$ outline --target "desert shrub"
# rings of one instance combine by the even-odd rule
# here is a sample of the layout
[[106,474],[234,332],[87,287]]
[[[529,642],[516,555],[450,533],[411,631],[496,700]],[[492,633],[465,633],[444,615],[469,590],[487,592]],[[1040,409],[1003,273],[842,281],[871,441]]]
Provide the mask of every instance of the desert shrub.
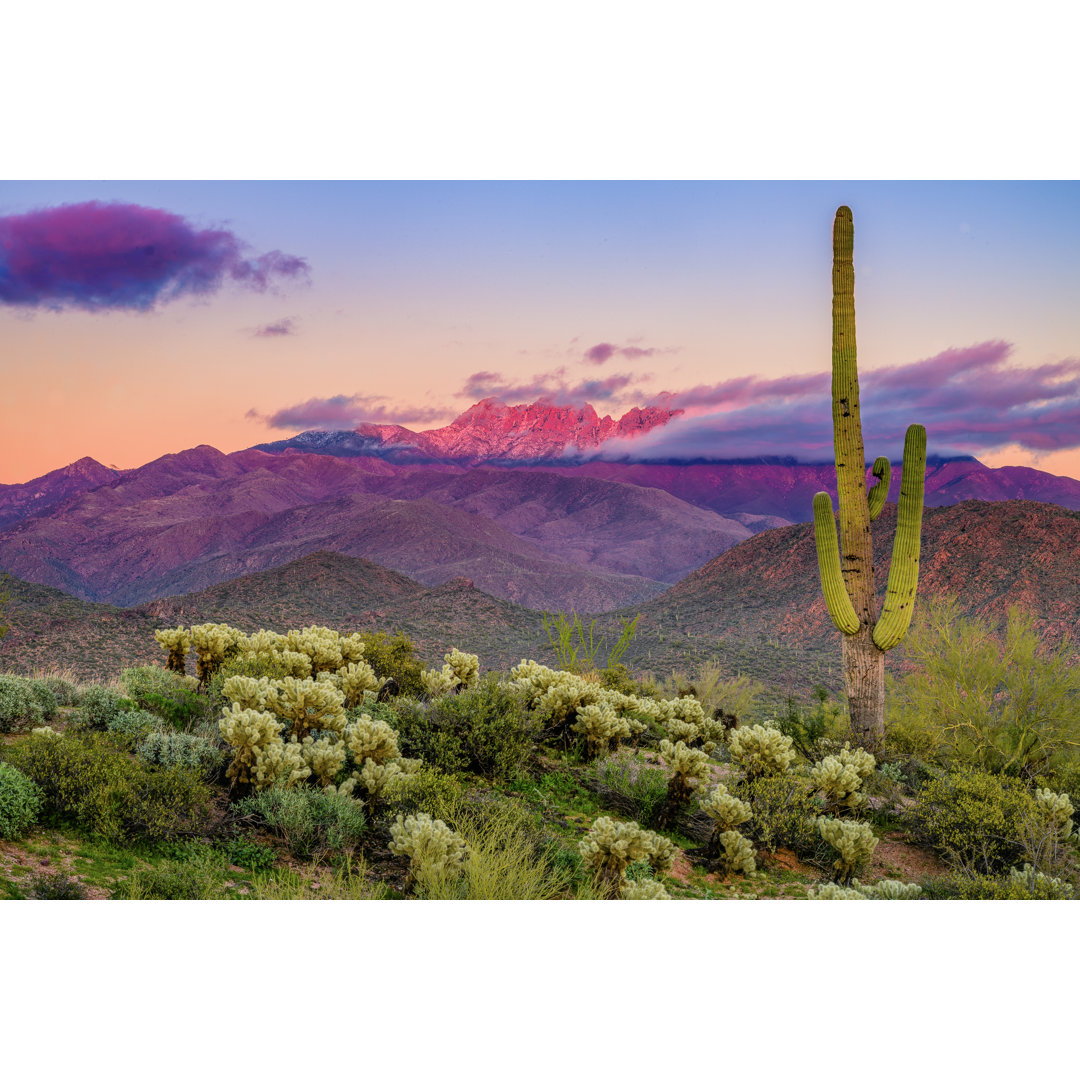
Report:
[[178,732],[149,732],[138,745],[137,756],[148,763],[164,766],[182,766],[193,770],[208,778],[215,776],[224,765],[225,755],[213,742],[199,736]]
[[38,900],[84,900],[87,895],[85,887],[78,878],[72,877],[61,869],[50,872],[43,872],[36,875],[29,888],[28,898]]
[[794,749],[808,762],[817,762],[839,743],[842,738],[850,733],[850,720],[837,703],[831,701],[826,687],[819,685],[813,689],[813,703],[808,708],[791,696],[786,700],[785,711],[775,718],[775,727],[783,734],[791,738]]
[[521,693],[499,680],[495,674],[488,674],[473,688],[426,703],[403,703],[398,708],[396,725],[403,753],[418,756],[428,763],[449,772],[467,772],[497,780],[507,780],[518,776],[531,754],[538,728],[528,713]]
[[157,714],[142,709],[120,712],[108,725],[108,731],[116,740],[121,741],[132,750],[144,739],[152,733],[159,733],[169,730],[164,720]]
[[792,748],[792,739],[776,729],[762,725],[734,729],[730,735],[729,748],[732,761],[742,768],[748,781],[764,776],[778,775],[789,771],[796,756]]
[[318,858],[333,852],[352,851],[360,841],[366,828],[366,819],[362,805],[350,797],[311,788],[274,785],[258,792],[239,802],[235,808],[238,814],[253,814],[285,842],[291,853],[300,858]]
[[399,783],[392,797],[393,807],[404,814],[428,813],[431,817],[447,820],[457,811],[464,794],[464,789],[458,778],[427,765],[423,765]]
[[761,778],[738,785],[735,792],[750,804],[754,816],[746,823],[744,831],[758,847],[766,847],[775,852],[779,847],[787,848],[801,855],[812,855],[818,847],[817,817],[821,814],[822,805],[815,795],[812,783],[807,779],[791,774]]
[[45,720],[45,713],[39,696],[33,692],[29,681],[16,676],[0,675],[0,732],[10,732],[23,727],[30,727],[42,724]]
[[904,678],[889,681],[889,738],[894,747],[948,764],[965,764],[991,772],[1031,779],[1043,775],[1080,741],[1080,666],[1071,662],[1072,646],[1065,640],[1055,649],[1042,646],[1030,615],[1015,607],[1010,610],[1004,635],[995,634],[987,621],[962,617],[954,600],[920,602],[915,621],[902,646],[909,669]]
[[193,852],[180,859],[165,860],[157,865],[138,868],[117,884],[112,893],[112,899],[152,900],[221,900],[231,896],[228,870],[221,858],[208,848],[201,852]]
[[224,852],[230,863],[250,870],[263,871],[271,868],[277,863],[277,852],[272,848],[242,836],[229,840],[223,847]]
[[629,804],[629,813],[641,826],[647,826],[655,822],[667,795],[668,779],[663,769],[648,766],[640,756],[631,757],[619,756],[604,759],[593,766],[595,777],[598,783],[609,789]]
[[833,863],[837,881],[842,884],[850,881],[857,869],[869,859],[877,845],[878,840],[868,823],[820,817],[817,822],[819,834],[836,852],[838,857]]
[[394,680],[403,696],[418,698],[424,691],[421,675],[424,665],[414,656],[415,644],[402,632],[392,637],[383,632],[363,632],[359,636],[364,645],[364,658],[371,666],[378,677]]
[[53,816],[74,822],[91,832],[115,843],[140,838],[155,840],[198,833],[205,826],[210,814],[210,789],[192,771],[182,768],[159,769],[129,757],[118,743],[108,735],[92,732],[61,737],[34,734],[6,750],[9,761],[38,784],[44,796],[44,810]]
[[1040,815],[1034,797],[1018,779],[992,774],[965,766],[924,784],[917,795],[912,817],[918,831],[953,865],[969,872],[993,876],[1020,862],[1025,854],[1027,834]]
[[79,716],[72,725],[85,730],[104,731],[113,723],[117,721],[123,712],[132,707],[131,701],[110,688],[100,684],[92,684],[84,689],[81,699],[81,710]]
[[206,700],[195,692],[196,680],[178,675],[161,667],[146,665],[123,670],[120,675],[120,681],[128,698],[132,700],[142,709],[156,714],[176,728],[184,727],[206,714]]
[[16,840],[25,835],[35,824],[44,803],[44,795],[39,786],[29,777],[5,762],[0,762],[0,840]]
[[40,674],[35,677],[34,681],[43,685],[52,693],[58,706],[75,706],[79,704],[81,693],[80,687],[73,681],[59,674]]
[[924,892],[929,899],[962,900],[1080,900],[1080,891],[1072,884],[1034,870],[1029,863],[1022,868],[1012,868],[1007,875],[994,876],[959,872],[925,883]]
[[466,845],[467,855],[461,867],[427,873],[418,885],[417,894],[425,899],[510,900],[537,900],[558,898],[572,893],[572,873],[553,857],[538,820],[514,802],[487,800],[480,804],[460,805],[453,821],[454,830]]

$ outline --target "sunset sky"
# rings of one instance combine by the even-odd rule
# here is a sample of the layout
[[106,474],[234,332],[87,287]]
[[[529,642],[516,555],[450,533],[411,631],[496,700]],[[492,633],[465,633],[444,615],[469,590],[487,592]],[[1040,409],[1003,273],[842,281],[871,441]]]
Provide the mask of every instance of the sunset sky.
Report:
[[859,356],[868,455],[899,455],[906,423],[926,423],[929,454],[971,453],[990,465],[1025,464],[1080,479],[1080,184],[1069,182],[330,182],[0,182],[0,363],[4,375],[0,483],[22,482],[87,455],[123,469],[205,442],[227,452],[312,428],[390,421],[416,428],[442,426],[481,397],[593,404],[601,415],[659,401],[686,409],[684,416],[629,450],[643,457],[732,457],[772,453],[822,461],[830,457],[829,400],[831,223],[837,205],[853,207]]

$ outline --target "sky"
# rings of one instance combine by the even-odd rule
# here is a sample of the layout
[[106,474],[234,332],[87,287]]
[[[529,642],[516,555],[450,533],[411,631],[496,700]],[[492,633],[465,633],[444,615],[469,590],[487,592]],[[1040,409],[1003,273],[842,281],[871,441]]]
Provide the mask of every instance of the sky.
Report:
[[867,456],[899,456],[907,423],[927,424],[929,454],[971,453],[990,465],[1025,464],[1080,478],[1080,185],[1074,182],[392,181],[0,182],[0,309],[6,413],[0,440],[0,483],[22,482],[84,456],[124,469],[205,442],[228,452],[309,429],[385,421],[419,429],[445,425],[481,397],[594,406],[601,415],[656,403],[685,410],[671,425],[614,452],[656,459],[778,455],[828,461],[832,217],[846,203],[854,214],[857,334]]

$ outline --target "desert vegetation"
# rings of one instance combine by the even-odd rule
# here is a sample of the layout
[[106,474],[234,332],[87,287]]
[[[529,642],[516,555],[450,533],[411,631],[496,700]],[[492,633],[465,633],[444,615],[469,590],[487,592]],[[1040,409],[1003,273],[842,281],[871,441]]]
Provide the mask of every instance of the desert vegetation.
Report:
[[887,724],[875,753],[857,745],[846,701],[823,690],[779,708],[765,686],[746,677],[724,678],[712,664],[659,679],[624,666],[622,649],[579,648],[593,630],[565,615],[553,622],[550,663],[528,658],[505,670],[486,670],[479,655],[450,646],[440,666],[424,667],[404,635],[344,633],[317,626],[244,632],[223,623],[161,628],[159,664],[123,668],[109,682],[86,682],[58,672],[0,678],[0,887],[9,898],[258,899],[262,898],[565,899],[811,898],[822,899],[1074,898],[1080,881],[1074,808],[1080,800],[1080,671],[1068,646],[1044,650],[1019,611],[1000,635],[947,604],[925,604],[900,652],[904,667],[889,683]]

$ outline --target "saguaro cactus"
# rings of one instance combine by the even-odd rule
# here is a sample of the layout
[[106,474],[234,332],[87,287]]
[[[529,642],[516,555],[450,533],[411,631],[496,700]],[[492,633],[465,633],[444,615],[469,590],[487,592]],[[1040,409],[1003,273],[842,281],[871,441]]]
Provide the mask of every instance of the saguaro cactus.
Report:
[[838,543],[831,499],[827,492],[816,493],[813,502],[815,536],[822,587],[831,619],[843,635],[843,661],[853,732],[871,748],[884,734],[884,652],[903,640],[910,623],[917,585],[926,457],[926,432],[922,425],[911,425],[906,431],[896,533],[886,595],[880,618],[876,614],[873,558],[870,523],[883,509],[890,484],[889,459],[877,457],[871,470],[878,483],[868,492],[866,485],[866,462],[860,416],[855,329],[852,212],[844,205],[837,210],[834,223],[832,386],[832,408],[840,526],[840,548]]

